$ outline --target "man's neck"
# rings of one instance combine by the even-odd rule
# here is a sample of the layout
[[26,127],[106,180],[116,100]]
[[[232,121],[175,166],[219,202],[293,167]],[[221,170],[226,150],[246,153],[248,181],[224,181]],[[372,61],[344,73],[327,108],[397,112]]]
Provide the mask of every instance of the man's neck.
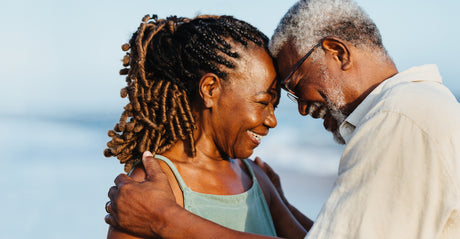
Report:
[[347,115],[351,114],[356,107],[380,84],[384,81],[392,77],[398,73],[398,71],[393,61],[388,57],[376,56],[369,54],[363,54],[363,56],[360,56],[359,73],[357,77],[359,86],[359,93],[355,100],[346,106],[343,112]]

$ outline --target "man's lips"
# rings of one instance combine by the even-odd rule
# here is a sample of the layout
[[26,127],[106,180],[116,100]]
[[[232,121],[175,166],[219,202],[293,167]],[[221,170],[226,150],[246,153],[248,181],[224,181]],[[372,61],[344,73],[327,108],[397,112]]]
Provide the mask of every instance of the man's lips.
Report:
[[316,119],[320,118],[324,120],[323,125],[325,129],[331,132],[332,132],[337,129],[337,121],[335,120],[326,104],[319,102],[313,102],[309,104],[308,105],[306,109],[307,114]]
[[313,118],[319,118],[324,119],[324,118],[328,111],[328,109],[325,104],[319,103],[321,102],[314,102],[308,105],[306,110],[307,114],[311,116]]

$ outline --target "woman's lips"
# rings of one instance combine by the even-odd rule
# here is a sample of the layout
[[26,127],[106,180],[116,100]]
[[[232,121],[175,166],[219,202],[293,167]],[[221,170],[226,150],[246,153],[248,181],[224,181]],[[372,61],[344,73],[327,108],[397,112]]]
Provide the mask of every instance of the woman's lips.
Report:
[[248,131],[247,130],[248,134],[253,142],[257,144],[257,145],[260,144],[261,141],[264,136],[265,135],[261,135],[249,130]]

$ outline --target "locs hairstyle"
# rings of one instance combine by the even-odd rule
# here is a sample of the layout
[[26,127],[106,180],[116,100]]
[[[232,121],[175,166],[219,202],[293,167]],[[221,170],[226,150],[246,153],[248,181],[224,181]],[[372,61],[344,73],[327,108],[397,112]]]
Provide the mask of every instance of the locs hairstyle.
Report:
[[123,60],[124,69],[120,71],[120,75],[126,75],[127,86],[121,90],[121,98],[128,96],[129,102],[125,107],[119,121],[108,134],[111,138],[104,153],[106,157],[116,156],[125,166],[124,171],[129,172],[134,164],[140,161],[143,152],[148,150],[155,154],[160,154],[166,151],[180,139],[188,142],[191,150],[191,155],[195,155],[193,132],[195,128],[195,122],[191,112],[191,102],[197,95],[198,82],[205,73],[213,73],[225,80],[227,79],[227,73],[224,69],[235,69],[235,64],[230,59],[237,59],[241,56],[232,50],[229,39],[246,47],[251,42],[258,46],[267,49],[268,39],[265,35],[249,24],[229,16],[199,16],[193,19],[183,18],[172,16],[165,19],[158,19],[156,15],[151,16],[147,15],[143,19],[138,29],[133,35],[128,44],[123,44],[122,49],[127,52]]

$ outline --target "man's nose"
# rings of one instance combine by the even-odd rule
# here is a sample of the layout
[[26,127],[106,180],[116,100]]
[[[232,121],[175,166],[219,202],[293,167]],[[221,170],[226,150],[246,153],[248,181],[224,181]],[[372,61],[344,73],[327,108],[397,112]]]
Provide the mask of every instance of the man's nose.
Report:
[[308,115],[307,109],[308,107],[308,103],[304,101],[299,100],[297,103],[298,105],[298,110],[300,114],[304,116]]

